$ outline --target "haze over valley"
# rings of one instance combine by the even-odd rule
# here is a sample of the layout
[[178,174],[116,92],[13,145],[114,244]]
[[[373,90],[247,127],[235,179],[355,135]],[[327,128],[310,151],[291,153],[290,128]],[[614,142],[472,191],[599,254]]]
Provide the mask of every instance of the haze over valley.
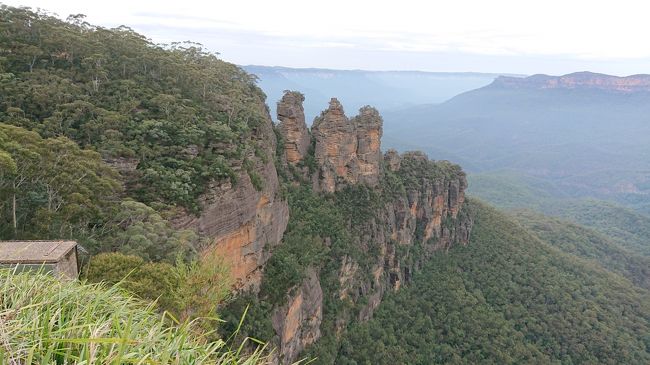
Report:
[[[513,179],[524,185],[529,180],[543,181],[549,195],[559,198],[596,198],[617,202],[646,213],[650,212],[650,155],[650,102],[650,76],[637,75],[624,78],[584,72],[558,77],[542,75],[528,77],[514,76],[411,73],[389,73],[406,85],[419,82],[420,87],[411,87],[408,93],[402,93],[388,85],[360,81],[381,73],[332,71],[274,70],[260,69],[260,84],[270,96],[299,83],[307,90],[328,90],[333,87],[348,91],[353,89],[352,106],[376,104],[384,116],[386,145],[401,150],[420,149],[437,158],[460,162],[471,175],[476,174],[477,192],[482,190],[482,174],[486,174],[485,180],[500,177],[512,183]],[[306,116],[317,102],[325,99],[325,95],[306,93]],[[444,97],[457,90],[459,95]],[[336,86],[318,87],[324,83]],[[473,84],[479,84],[476,88],[468,90]]]
[[279,100],[285,90],[300,90],[305,96],[305,114],[309,124],[321,112],[322,105],[335,95],[352,111],[357,110],[365,105],[373,105],[383,112],[425,104],[436,104],[441,103],[463,92],[468,91],[490,84],[500,74],[472,73],[441,73],[413,71],[377,71],[314,69],[299,69],[282,67],[244,66],[243,68],[259,78],[258,84],[267,94],[272,115],[276,112],[274,100]]

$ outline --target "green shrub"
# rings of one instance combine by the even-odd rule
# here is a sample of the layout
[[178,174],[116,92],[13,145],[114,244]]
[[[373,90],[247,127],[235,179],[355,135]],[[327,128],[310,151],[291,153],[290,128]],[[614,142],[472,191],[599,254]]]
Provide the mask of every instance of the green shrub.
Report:
[[239,350],[231,350],[231,346],[222,340],[212,341],[207,339],[214,334],[199,331],[194,321],[173,325],[168,316],[158,314],[152,306],[127,295],[118,287],[105,287],[100,284],[85,284],[74,281],[61,281],[49,275],[30,273],[15,274],[7,269],[0,271],[0,341],[0,362],[14,364],[70,364],[74,363],[99,364],[129,364],[133,363],[166,364],[253,364],[266,363],[263,347],[259,346],[248,356],[242,356]]
[[175,293],[181,284],[178,279],[173,266],[167,263],[145,262],[141,257],[117,253],[104,253],[92,257],[84,272],[85,278],[89,281],[95,283],[103,282],[110,285],[117,284],[122,288],[143,299],[152,301],[157,300],[157,304],[161,309],[173,312],[178,308],[177,298],[175,298]]
[[216,306],[227,297],[231,284],[228,269],[220,257],[213,253],[206,253],[197,260],[188,264],[179,259],[175,266],[165,263],[146,262],[140,257],[118,253],[104,253],[92,257],[84,272],[85,278],[91,282],[115,284],[140,298],[156,302],[159,309],[169,312],[181,320],[201,318],[205,325],[215,324],[208,319],[214,317]]

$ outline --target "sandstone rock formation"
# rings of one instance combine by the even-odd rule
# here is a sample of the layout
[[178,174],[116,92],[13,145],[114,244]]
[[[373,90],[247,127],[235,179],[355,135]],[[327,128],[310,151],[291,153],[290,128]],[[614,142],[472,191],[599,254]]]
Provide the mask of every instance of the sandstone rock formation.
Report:
[[359,182],[364,183],[370,186],[376,186],[379,182],[380,168],[382,157],[380,148],[383,131],[383,120],[378,111],[374,107],[366,106],[359,110],[359,115],[353,118],[351,122],[356,132],[357,142],[357,149],[356,153],[358,161],[359,171]]
[[[435,240],[432,249],[448,248],[454,240],[462,244],[467,244],[470,234],[460,227],[461,231],[457,232],[451,232],[442,225],[444,218],[456,219],[465,199],[464,191],[467,187],[465,174],[459,171],[450,177],[425,178],[420,180],[415,184],[406,187],[406,197],[396,200],[391,210],[394,215],[390,225],[391,239],[400,244],[409,244],[418,240],[428,243],[431,239]],[[416,170],[434,169],[433,162],[420,152],[408,152],[399,157],[398,172],[411,174]],[[421,231],[416,230],[419,225]]]
[[294,165],[302,160],[305,156],[309,148],[310,138],[308,129],[305,120],[303,105],[304,97],[301,93],[293,91],[287,91],[281,100],[277,104],[277,114],[280,121],[277,127],[284,140],[285,156],[287,162]]
[[312,133],[315,139],[315,157],[319,170],[319,175],[316,181],[316,190],[327,192],[333,192],[349,185],[355,185],[360,182],[374,187],[379,181],[381,154],[380,147],[383,121],[376,109],[367,106],[360,109],[360,114],[350,121],[346,116],[340,103],[336,98],[332,98],[328,109],[322,112],[321,116],[316,119],[312,127]]
[[278,360],[282,363],[292,363],[303,350],[307,346],[313,343],[320,338],[321,334],[320,327],[322,319],[323,303],[323,293],[321,288],[317,270],[311,269],[298,289],[289,299],[286,304],[281,307],[276,309],[272,317],[272,323],[274,328],[280,339],[280,346],[278,354]]
[[[200,200],[202,209],[200,215],[182,214],[174,219],[175,227],[195,229],[201,237],[206,237],[209,241],[205,250],[215,250],[230,267],[235,289],[259,291],[263,268],[270,255],[270,251],[266,246],[279,245],[288,222],[289,214],[287,202],[280,197],[278,175],[273,161],[269,159],[265,162],[261,159],[255,158],[255,154],[251,152],[247,158],[253,162],[252,172],[263,180],[262,189],[258,191],[252,182],[249,172],[240,166],[237,176],[237,183],[233,185],[230,181],[223,181],[210,186]],[[276,141],[270,116],[266,113],[267,117],[262,126],[257,129],[252,137],[269,157],[275,153]]]
[[[466,184],[465,174],[458,166],[442,161],[430,161],[425,154],[412,152],[400,155],[394,150],[381,154],[382,118],[374,107],[361,108],[358,116],[348,120],[338,99],[332,99],[328,108],[315,120],[311,132],[315,142],[314,156],[309,156],[309,132],[304,124],[301,93],[287,93],[278,105],[280,122],[278,128],[285,142],[282,168],[304,161],[310,163],[297,173],[283,175],[294,185],[312,183],[315,191],[334,193],[348,186],[361,185],[372,188],[361,191],[382,196],[381,204],[374,206],[367,220],[356,223],[349,244],[355,247],[355,254],[346,254],[334,261],[335,272],[320,272],[322,267],[309,267],[301,283],[291,289],[282,303],[276,303],[270,314],[272,326],[277,335],[274,341],[277,348],[275,362],[279,364],[292,364],[307,347],[321,338],[325,315],[324,289],[329,290],[327,298],[345,303],[328,325],[335,337],[341,335],[351,321],[370,319],[386,293],[410,282],[412,274],[436,251],[447,249],[453,244],[468,244],[472,222],[462,209]],[[213,185],[202,199],[203,212],[198,218],[187,215],[177,220],[177,227],[191,227],[213,240],[206,249],[217,250],[230,264],[237,288],[259,292],[264,266],[272,253],[273,246],[279,244],[288,222],[287,202],[280,198],[278,175],[273,161],[257,159],[252,153],[248,161],[255,161],[253,170],[264,182],[262,190],[256,190],[246,169],[240,168],[236,185],[226,182]],[[270,120],[255,135],[270,156],[276,148]],[[395,186],[380,184],[389,171],[399,181]],[[321,286],[321,273],[336,282],[327,281]],[[331,242],[329,237],[321,237],[324,242]]]
[[353,126],[345,115],[342,105],[336,98],[332,98],[327,109],[314,122],[312,126],[312,133],[315,139],[315,157],[320,173],[318,180],[319,185],[317,189],[326,192],[333,192],[344,183],[356,184],[358,177],[358,169],[356,152],[357,148],[357,140]]
[[384,158],[384,159],[386,166],[386,167],[389,171],[394,172],[398,171],[400,167],[400,162],[401,160],[399,154],[396,150],[392,149],[390,149],[385,153]]

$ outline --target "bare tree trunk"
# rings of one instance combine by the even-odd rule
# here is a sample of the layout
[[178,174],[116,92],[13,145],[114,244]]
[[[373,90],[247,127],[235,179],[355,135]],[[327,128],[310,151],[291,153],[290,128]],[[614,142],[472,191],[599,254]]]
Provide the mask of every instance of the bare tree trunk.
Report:
[[16,235],[17,231],[17,226],[16,207],[16,195],[15,190],[12,197],[12,219],[13,223],[14,235]]

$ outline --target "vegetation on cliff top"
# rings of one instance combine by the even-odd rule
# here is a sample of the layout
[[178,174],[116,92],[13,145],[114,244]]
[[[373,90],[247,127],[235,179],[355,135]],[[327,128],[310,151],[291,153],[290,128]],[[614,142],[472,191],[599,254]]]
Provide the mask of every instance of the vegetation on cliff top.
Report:
[[3,5],[0,9],[0,121],[38,132],[44,138],[64,136],[78,143],[81,147],[95,150],[104,158],[134,160],[138,167],[127,181],[127,194],[142,202],[181,205],[194,210],[198,209],[197,199],[211,179],[236,178],[232,167],[239,166],[254,149],[250,134],[267,118],[264,103],[265,95],[255,86],[253,77],[234,65],[224,62],[194,43],[177,43],[165,46],[157,45],[126,27],[108,29],[90,25],[79,15],[69,17],[66,22],[47,14]]

